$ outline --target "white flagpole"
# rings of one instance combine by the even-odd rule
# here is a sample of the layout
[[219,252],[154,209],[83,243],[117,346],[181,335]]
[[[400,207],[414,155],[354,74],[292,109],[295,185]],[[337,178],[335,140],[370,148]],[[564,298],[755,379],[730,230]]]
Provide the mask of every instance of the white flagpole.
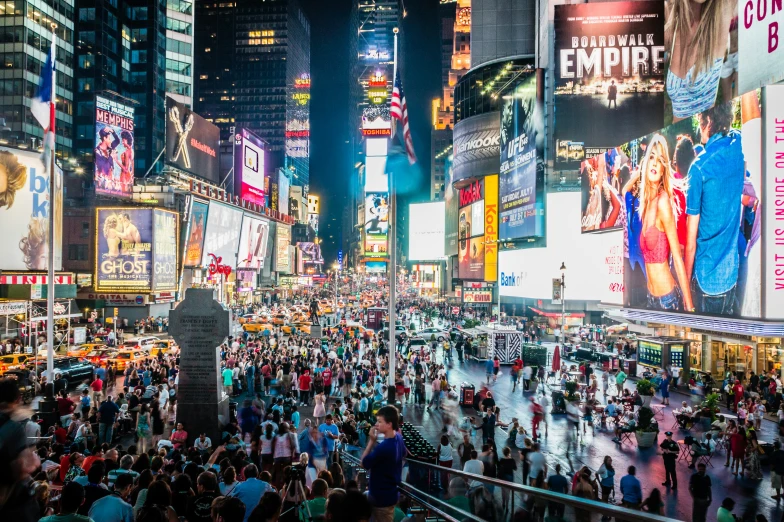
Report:
[[[394,183],[394,169],[389,170],[389,185],[390,195],[388,220],[390,261],[389,268],[389,362],[388,389],[388,404],[394,405],[396,401],[395,379],[396,375],[396,310],[395,306],[396,296],[396,199]],[[397,77],[397,61],[398,29],[394,27],[393,91]],[[394,126],[394,118],[391,118]]]
[[[54,328],[55,272],[54,268],[55,250],[55,221],[54,217],[57,186],[55,170],[55,140],[52,136],[51,143],[51,153],[49,169],[49,200],[48,223],[49,227],[48,236],[49,247],[48,252],[47,293],[47,382],[52,383],[54,379]],[[52,70],[51,102],[53,107],[56,99],[56,68],[54,64],[56,57],[56,37],[55,32],[56,24],[52,24],[52,37],[51,48],[53,71]],[[43,136],[45,142],[47,137]]]

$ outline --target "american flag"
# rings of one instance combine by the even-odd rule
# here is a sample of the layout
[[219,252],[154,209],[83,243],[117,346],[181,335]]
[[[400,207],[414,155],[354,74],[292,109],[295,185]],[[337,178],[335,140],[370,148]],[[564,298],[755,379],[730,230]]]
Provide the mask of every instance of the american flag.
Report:
[[[409,163],[413,166],[416,162],[416,158],[410,131],[406,101],[401,84],[399,72],[397,72],[395,78],[391,102],[390,113],[391,117],[400,120],[403,126],[403,136]],[[394,137],[395,129],[394,125],[392,132]]]

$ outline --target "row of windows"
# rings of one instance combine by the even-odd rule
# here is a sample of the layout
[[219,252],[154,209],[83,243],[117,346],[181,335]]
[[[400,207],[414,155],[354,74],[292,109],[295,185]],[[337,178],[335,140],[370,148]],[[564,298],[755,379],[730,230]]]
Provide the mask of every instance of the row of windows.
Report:
[[[54,20],[40,10],[28,3],[26,17],[43,28],[47,34],[52,32],[51,26]],[[61,39],[69,43],[73,41],[73,30],[60,23],[56,23],[55,34]],[[69,20],[73,18],[73,11],[68,17]]]
[[192,55],[192,48],[190,43],[178,41],[171,38],[166,38],[166,50],[168,51],[186,55],[188,56]]
[[166,58],[166,70],[172,72],[179,74],[186,75],[190,75],[191,71],[192,64],[190,63]]
[[191,30],[192,24],[187,22],[182,21],[170,18],[166,18],[166,29],[181,33],[187,35],[191,35]]
[[[20,69],[24,68],[35,76],[40,77],[42,66],[44,64],[35,58],[24,53],[0,53],[0,69]],[[69,91],[73,91],[73,82],[72,77],[62,74],[56,74],[57,86],[65,89]]]
[[192,2],[185,0],[167,0],[167,8],[181,13],[188,14],[188,15],[192,14]]
[[[0,105],[0,112],[6,120],[7,125],[19,124],[23,123],[34,124],[37,129],[41,129],[37,121],[33,116],[28,107],[19,105],[17,101],[12,105]],[[56,122],[58,144],[61,138],[70,140],[72,137],[72,126],[70,122],[66,122],[57,117]],[[57,110],[60,111],[60,101],[58,98]]]
[[68,261],[88,261],[88,245],[76,245],[72,244],[68,246]]
[[172,80],[166,80],[166,92],[170,92],[178,94],[185,96],[191,96],[191,88],[190,84],[183,83]]

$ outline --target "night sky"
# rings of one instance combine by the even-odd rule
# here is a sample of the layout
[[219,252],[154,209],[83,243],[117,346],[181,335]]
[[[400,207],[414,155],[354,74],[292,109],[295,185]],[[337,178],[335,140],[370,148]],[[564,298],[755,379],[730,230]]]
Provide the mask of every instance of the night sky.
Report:
[[[321,197],[320,236],[324,239],[323,252],[327,268],[335,261],[340,240],[341,212],[350,202],[350,179],[353,169],[349,140],[348,110],[349,106],[349,17],[353,0],[300,0],[311,21],[311,126],[310,191]],[[406,205],[408,200],[424,201],[429,199],[430,139],[430,112],[431,100],[440,95],[440,25],[438,19],[438,0],[406,0],[407,15],[403,23],[404,62],[400,64],[404,90],[408,105],[411,130],[418,161],[419,179],[405,184],[416,188],[398,198],[398,206]],[[330,240],[327,223],[333,223],[334,239]]]

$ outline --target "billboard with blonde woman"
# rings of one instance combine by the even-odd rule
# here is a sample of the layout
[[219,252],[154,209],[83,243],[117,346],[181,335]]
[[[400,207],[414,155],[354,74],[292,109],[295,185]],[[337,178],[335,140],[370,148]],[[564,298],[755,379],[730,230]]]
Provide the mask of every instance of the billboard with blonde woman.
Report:
[[[49,214],[51,210],[49,188],[49,174],[41,160],[40,154],[0,146],[0,221],[3,225],[4,248],[0,252],[0,270],[46,271],[48,267],[49,245]],[[55,270],[61,270],[62,236],[62,171],[57,167],[55,179],[54,215],[55,233],[54,266]]]
[[719,103],[696,115],[620,147],[622,168],[628,168],[630,176],[620,191],[626,218],[624,226],[624,305],[631,308],[750,318],[759,318],[761,313],[761,193],[761,106],[759,93],[754,91],[724,103]]

